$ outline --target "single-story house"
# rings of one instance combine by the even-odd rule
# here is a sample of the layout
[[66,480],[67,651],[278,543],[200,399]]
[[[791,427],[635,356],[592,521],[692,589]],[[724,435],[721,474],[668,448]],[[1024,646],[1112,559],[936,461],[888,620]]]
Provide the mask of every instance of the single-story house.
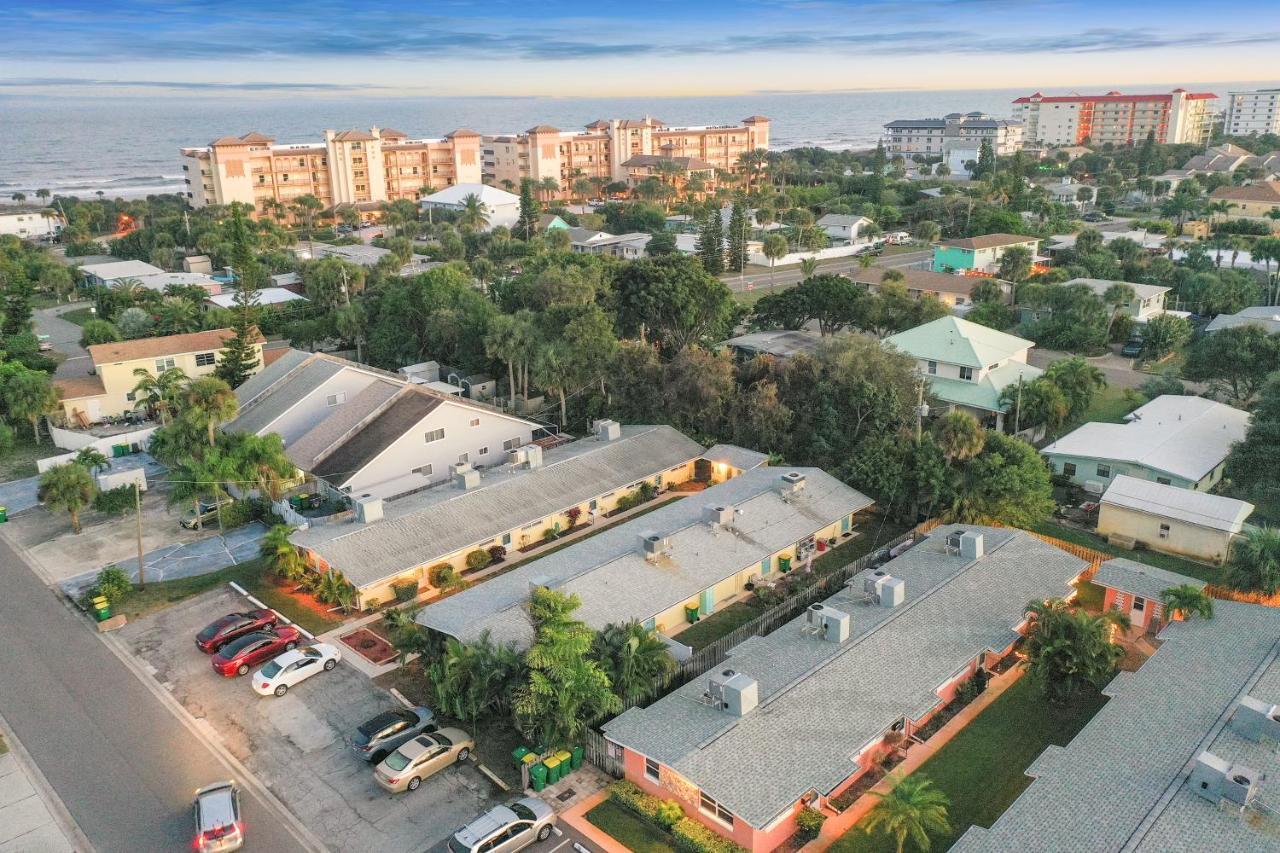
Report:
[[1022,235],[996,233],[966,238],[948,240],[935,244],[931,269],[935,272],[947,273],[956,272],[963,274],[995,274],[999,267],[1000,260],[1009,249],[1016,247],[1026,248],[1035,259],[1040,242],[1039,238]]
[[[931,296],[951,308],[970,306],[972,290],[978,282],[972,277],[912,268],[902,268],[893,270],[903,275],[902,284],[910,295],[917,299],[927,296]],[[870,291],[877,291],[889,270],[874,268],[852,270],[848,275],[854,280],[867,285]]]
[[1137,323],[1145,324],[1151,317],[1166,313],[1165,304],[1166,296],[1172,288],[1147,284],[1080,277],[1064,282],[1063,286],[1082,285],[1087,287],[1100,298],[1104,298],[1108,290],[1116,284],[1126,285],[1132,289],[1134,295],[1125,306],[1126,313]]
[[1070,594],[1070,584],[1086,570],[1087,562],[1027,533],[1013,529],[950,525],[940,527],[890,562],[855,576],[836,593],[768,635],[752,637],[731,649],[724,663],[646,707],[630,709],[602,726],[606,738],[623,762],[626,778],[651,794],[678,802],[688,816],[750,851],[773,851],[796,831],[796,815],[807,805],[832,816],[831,803],[887,755],[890,739],[915,737],[978,668],[990,669],[1009,655],[1025,630],[1028,601]]
[[146,289],[163,293],[168,287],[199,287],[211,296],[223,293],[223,283],[207,274],[191,272],[162,272],[151,274],[133,276],[112,281],[108,285],[118,285],[122,282],[130,281]]
[[[393,254],[390,249],[365,244],[337,245],[308,241],[297,246],[293,252],[301,259],[320,259],[328,257],[335,257],[366,268],[372,268],[384,258]],[[432,261],[426,256],[413,253],[409,262],[399,267],[398,274],[403,277],[409,277],[443,265],[443,263]]]
[[871,506],[872,500],[819,469],[758,467],[683,499],[672,502],[559,551],[553,556],[531,561],[480,586],[425,607],[416,617],[419,625],[469,643],[488,631],[494,642],[529,647],[535,632],[525,607],[531,587],[546,587],[577,596],[582,603],[575,616],[594,629],[634,620],[678,642],[679,630],[735,601],[751,582],[765,581],[807,565],[814,554],[851,528],[853,515]]
[[[694,478],[696,462],[704,456],[701,445],[668,426],[624,426],[604,420],[591,437],[545,449],[540,444],[526,444],[505,454],[502,465],[482,471],[454,468],[453,482],[374,506],[346,522],[317,526],[290,536],[314,567],[339,569],[357,588],[362,604],[389,599],[392,585],[412,581],[426,589],[431,568],[446,563],[462,574],[470,552],[500,546],[516,558],[518,550],[543,542],[548,531],[566,531],[578,524],[596,524],[644,482],[662,490]],[[724,468],[724,475],[732,477],[737,471]]]
[[1234,314],[1220,314],[1214,317],[1205,328],[1205,333],[1213,333],[1225,329],[1251,325],[1255,325],[1261,328],[1269,335],[1280,333],[1280,306],[1256,306],[1245,308]]
[[1187,585],[1203,590],[1206,582],[1124,558],[1115,558],[1103,562],[1091,581],[1104,589],[1103,609],[1119,611],[1130,618],[1131,627],[1155,634],[1170,620],[1163,601],[1164,592],[1171,588]]
[[1245,522],[1254,510],[1254,505],[1244,501],[1117,474],[1101,498],[1097,532],[1114,544],[1145,547],[1152,550],[1220,564],[1228,557],[1233,539],[1241,533]]
[[1129,851],[1148,853],[1220,851],[1271,853],[1280,850],[1273,809],[1275,780],[1280,778],[1280,710],[1280,660],[1275,651],[1280,632],[1280,608],[1217,599],[1211,620],[1197,617],[1168,624],[1159,632],[1160,646],[1135,672],[1120,671],[1102,691],[1109,699],[1067,746],[1049,746],[1025,771],[1032,781],[989,828],[972,825],[951,849],[952,853],[995,853],[1001,851]]
[[854,243],[862,239],[862,232],[874,223],[868,217],[857,215],[828,213],[818,219],[817,224],[830,238],[848,243]]
[[571,250],[578,253],[601,255],[610,255],[621,258],[632,259],[643,257],[647,245],[652,238],[649,233],[640,232],[616,235],[579,227],[568,228]]
[[[283,305],[293,303],[310,301],[304,296],[283,287],[265,287],[259,289],[255,295],[254,304],[262,307]],[[233,308],[236,304],[236,292],[227,292],[210,296],[206,301],[206,305],[210,307]]]
[[519,218],[520,196],[504,190],[478,183],[459,183],[422,198],[420,202],[421,210],[428,211],[436,209],[458,212],[464,209],[467,197],[475,195],[484,206],[488,222],[481,230],[490,231],[498,227],[514,228]]
[[1273,180],[1259,182],[1242,186],[1222,186],[1212,191],[1209,197],[1212,202],[1224,201],[1233,206],[1224,216],[1228,219],[1257,218],[1265,217],[1272,211],[1280,210],[1280,181]]
[[1041,449],[1053,471],[1074,483],[1100,495],[1114,476],[1125,474],[1136,478],[1198,491],[1208,491],[1221,479],[1227,456],[1233,443],[1243,440],[1249,421],[1249,413],[1214,401],[1194,396],[1161,395],[1129,414],[1123,424],[1089,422]]
[[745,358],[752,358],[758,355],[765,355],[781,358],[786,358],[799,354],[813,355],[820,347],[823,339],[819,333],[806,330],[777,330],[751,332],[726,340],[723,345],[729,347],[735,355]]
[[91,287],[109,286],[114,282],[122,279],[164,274],[164,270],[151,264],[135,260],[115,260],[106,262],[81,264],[78,268],[85,285]]
[[437,392],[404,377],[326,354],[290,350],[235,391],[240,407],[237,417],[223,428],[229,432],[279,433],[294,464],[340,493],[387,499],[452,479],[451,466],[463,462],[479,468],[506,463],[508,451],[530,443],[542,425],[475,401]]
[[[1097,191],[1096,186],[1079,183],[1067,177],[1060,183],[1049,185],[1045,187],[1047,193],[1054,202],[1070,206],[1080,211],[1087,205],[1096,201]],[[1081,200],[1082,190],[1084,198]]]

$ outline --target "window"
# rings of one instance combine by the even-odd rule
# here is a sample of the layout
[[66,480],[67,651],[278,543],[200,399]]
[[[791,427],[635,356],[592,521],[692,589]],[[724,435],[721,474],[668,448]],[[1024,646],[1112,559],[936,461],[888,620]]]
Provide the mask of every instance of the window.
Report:
[[700,806],[700,810],[704,813],[732,827],[734,815],[705,793],[701,793]]
[[1111,477],[1111,470],[1109,465],[1098,464],[1096,470],[1097,476],[1107,478]]
[[1132,603],[1132,610],[1140,612],[1145,610],[1145,601],[1143,598],[1135,596]]
[[155,360],[156,373],[162,373],[166,370],[174,368],[176,365],[176,360],[172,357],[164,357]]
[[937,375],[937,361],[927,361],[927,371],[929,375]]
[[523,446],[524,442],[522,438],[517,437],[503,442],[503,451],[509,451]]
[[1168,538],[1170,534],[1170,524],[1161,523],[1159,527],[1159,538]]
[[136,394],[133,390],[126,393],[126,400],[133,403],[136,399]]
[[331,407],[341,404],[345,401],[345,392],[338,392],[333,394],[327,395],[326,404]]
[[478,451],[477,455],[481,456],[488,455],[489,451],[488,446],[482,446]]
[[420,474],[424,476],[430,476],[432,473],[432,464],[427,464],[413,469],[412,472]]
[[464,464],[469,462],[469,453],[461,453],[458,458],[458,464]]
[[659,781],[659,764],[651,758],[645,758],[645,777],[653,781]]
[[206,353],[199,353],[195,355],[195,363],[197,367],[210,366],[214,364],[216,359],[216,354],[212,352]]
[[1075,476],[1077,469],[1075,463],[1063,463],[1063,474],[1067,476]]
[[469,423],[470,427],[478,427],[480,424],[480,418],[472,418]]
[[510,546],[512,540],[511,533],[507,532],[502,535],[501,540],[501,544],[504,546]]
[[1171,485],[1171,479],[1163,477],[1157,477],[1156,482],[1159,484],[1167,485]]
[[962,366],[959,369],[959,379],[966,381],[973,381],[974,377],[974,371],[972,367]]
[[445,430],[441,428],[429,431],[425,434],[425,439],[426,443],[431,443],[435,441],[442,440],[445,436]]

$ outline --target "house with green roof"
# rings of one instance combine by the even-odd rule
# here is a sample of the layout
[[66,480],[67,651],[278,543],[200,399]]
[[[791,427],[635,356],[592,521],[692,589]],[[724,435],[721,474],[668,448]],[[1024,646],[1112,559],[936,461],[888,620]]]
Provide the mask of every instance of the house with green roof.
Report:
[[1002,429],[1004,413],[1009,407],[999,402],[1004,389],[1019,382],[1030,382],[1044,372],[1026,362],[1033,342],[953,316],[946,316],[887,338],[886,343],[916,359],[918,368],[928,382],[930,394],[951,409],[959,408],[970,412],[983,424],[996,429]]

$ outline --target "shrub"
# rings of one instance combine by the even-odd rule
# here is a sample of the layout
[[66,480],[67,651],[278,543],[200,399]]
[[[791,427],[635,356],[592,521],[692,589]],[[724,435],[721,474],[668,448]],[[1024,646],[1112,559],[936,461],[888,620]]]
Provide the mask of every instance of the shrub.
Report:
[[94,589],[95,594],[105,596],[113,607],[124,600],[133,590],[133,585],[129,576],[124,570],[115,565],[111,565],[101,570],[97,577]]
[[763,585],[756,588],[755,592],[755,596],[758,602],[766,607],[772,607],[783,602],[786,597],[785,589],[778,586]]
[[685,817],[672,828],[676,849],[693,853],[743,853],[744,848],[721,836],[693,819]]
[[14,445],[16,436],[13,427],[6,423],[0,422],[0,457],[12,450]]
[[554,528],[546,528],[542,534],[542,539],[546,542],[550,542],[556,538],[557,534]]
[[665,800],[646,793],[630,781],[621,781],[609,786],[610,797],[659,829],[670,832],[674,838],[676,849],[691,853],[744,853],[743,848],[720,836],[696,821],[684,816],[683,809],[673,800]]
[[495,545],[488,548],[488,553],[491,564],[501,562],[504,560],[508,550],[503,545]]
[[417,596],[419,591],[419,583],[415,580],[407,580],[393,583],[391,587],[394,597],[397,602],[406,602],[414,600]]
[[798,830],[804,838],[809,839],[817,838],[823,825],[827,819],[826,815],[817,810],[810,807],[805,807],[796,815],[796,824]]
[[678,803],[672,800],[663,800],[658,804],[655,814],[655,818],[658,823],[668,830],[675,826],[679,821],[685,817],[683,810]]
[[254,520],[258,517],[258,512],[253,502],[248,500],[237,500],[222,508],[222,524],[224,529],[231,529],[243,526]]
[[477,549],[467,554],[466,559],[466,565],[469,570],[479,570],[485,568],[490,564],[492,559],[488,551],[481,549]]
[[640,485],[636,491],[636,495],[638,498],[638,503],[646,502],[653,499],[657,494],[657,487],[649,482],[645,482]]
[[92,504],[94,510],[104,514],[120,516],[133,511],[135,503],[134,491],[132,486],[122,486],[99,492],[94,498]]
[[577,525],[578,521],[582,514],[582,509],[576,506],[567,510],[565,514],[569,521],[571,527]]
[[460,579],[455,568],[450,563],[441,563],[429,568],[427,574],[429,582],[432,586],[442,590],[458,585]]

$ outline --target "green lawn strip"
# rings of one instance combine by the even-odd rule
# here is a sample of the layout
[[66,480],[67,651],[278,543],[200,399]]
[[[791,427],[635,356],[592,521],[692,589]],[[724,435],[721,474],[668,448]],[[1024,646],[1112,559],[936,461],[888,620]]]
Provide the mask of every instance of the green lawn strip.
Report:
[[1211,582],[1221,581],[1221,572],[1219,568],[1172,556],[1146,550],[1128,550],[1111,545],[1101,538],[1084,531],[1050,522],[1044,522],[1031,528],[1033,531],[1100,551],[1116,557],[1123,557],[1172,572]]
[[34,442],[30,425],[25,420],[13,424],[15,442],[12,448],[0,456],[0,482],[4,482],[32,477],[38,474],[36,460],[61,455],[67,452],[54,446],[47,437],[38,444]]
[[[1048,702],[1027,677],[1021,678],[915,772],[926,775],[950,798],[949,819],[954,833],[934,839],[933,851],[946,851],[972,825],[989,827],[1032,781],[1023,771],[1051,744],[1065,745],[1087,724],[1107,700],[1099,693],[1082,697],[1070,704],[1058,705]],[[883,834],[869,835],[857,824],[829,849],[838,853],[866,853],[895,850],[892,840]]]
[[676,641],[691,647],[694,651],[698,651],[761,615],[766,610],[753,599],[746,601],[738,602],[701,619],[675,636]]
[[635,853],[672,853],[676,850],[673,837],[661,831],[616,802],[606,799],[587,813],[586,818],[593,825]]
[[540,546],[529,552],[523,552],[523,558],[522,563],[541,558],[560,550],[577,544],[609,529],[616,523],[629,521],[654,511],[679,498],[657,502],[622,519],[599,522],[595,525],[595,529],[577,537],[550,546],[546,545]]
[[1105,589],[1089,581],[1082,581],[1076,585],[1077,593],[1076,602],[1087,611],[1095,613],[1101,613],[1104,601]]
[[751,308],[757,301],[767,295],[795,287],[797,283],[781,283],[771,288],[766,280],[762,282],[757,282],[753,290],[733,291],[733,297],[738,303]]
[[90,320],[95,318],[96,314],[88,307],[84,307],[70,310],[59,315],[60,318],[77,325],[83,326]]

